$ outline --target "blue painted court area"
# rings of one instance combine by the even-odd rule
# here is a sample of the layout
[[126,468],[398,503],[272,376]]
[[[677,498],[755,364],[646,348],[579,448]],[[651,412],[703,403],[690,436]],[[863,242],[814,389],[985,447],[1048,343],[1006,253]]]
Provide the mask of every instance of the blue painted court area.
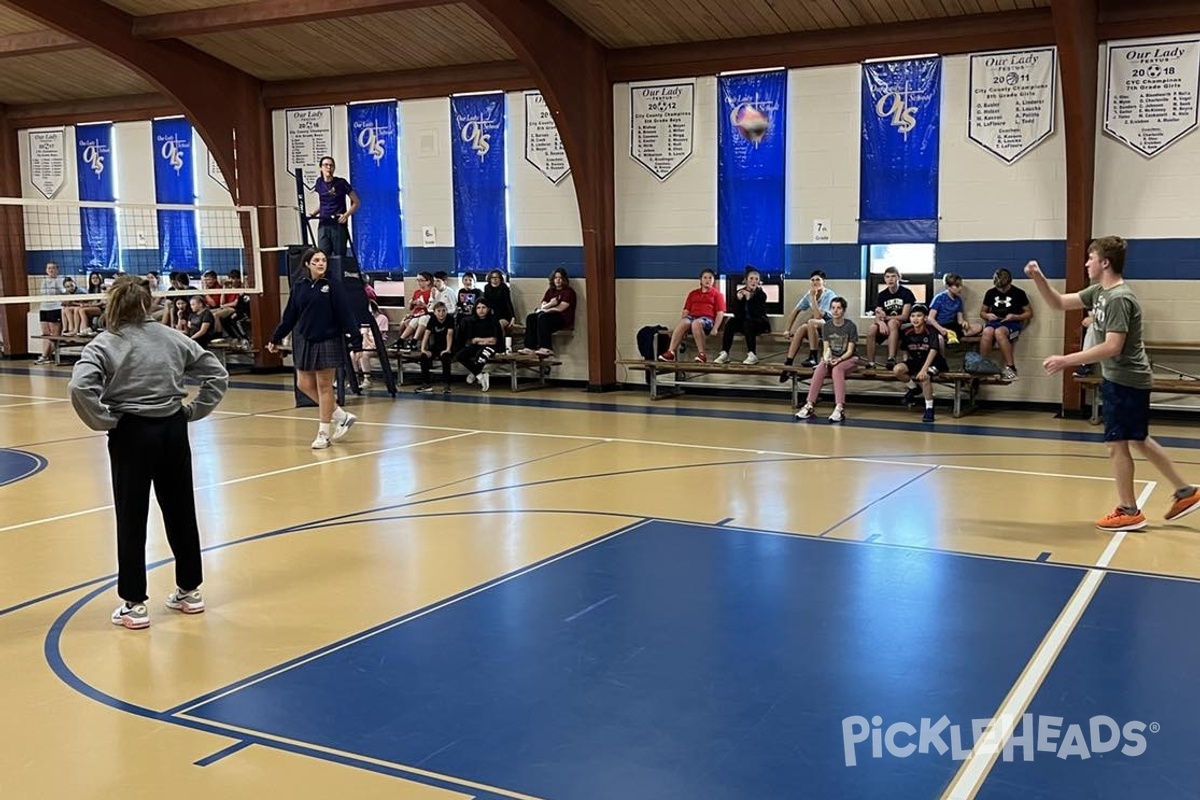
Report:
[[47,463],[45,459],[35,454],[20,450],[8,448],[0,448],[0,487],[28,478],[44,469]]
[[[999,761],[978,796],[979,800],[1032,800],[1069,797],[1104,799],[1191,800],[1200,796],[1200,686],[1196,685],[1200,662],[1200,642],[1192,627],[1200,600],[1200,583],[1112,574],[1105,579],[1028,710],[1039,732],[1046,727],[1045,749],[1036,737],[1031,748],[1012,747],[1012,759]],[[1078,737],[1067,733],[1076,725]]]
[[987,717],[994,713],[1082,577],[1080,570],[713,527],[649,522],[307,661],[189,710],[187,715],[545,798],[583,798],[936,797],[960,766],[951,755],[872,759],[869,741],[853,747],[855,766],[848,766],[842,720],[857,715],[898,720]]

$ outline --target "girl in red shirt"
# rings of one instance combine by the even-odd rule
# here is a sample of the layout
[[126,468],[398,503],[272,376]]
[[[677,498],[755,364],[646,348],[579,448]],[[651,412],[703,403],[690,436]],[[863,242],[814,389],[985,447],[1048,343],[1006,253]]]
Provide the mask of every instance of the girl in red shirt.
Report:
[[716,276],[714,271],[706,268],[700,274],[700,287],[690,292],[685,301],[681,319],[672,333],[669,349],[659,357],[660,361],[675,361],[677,348],[690,330],[697,345],[698,353],[694,360],[701,363],[707,362],[706,347],[706,335],[719,333],[726,309],[725,299],[723,295],[715,286]]

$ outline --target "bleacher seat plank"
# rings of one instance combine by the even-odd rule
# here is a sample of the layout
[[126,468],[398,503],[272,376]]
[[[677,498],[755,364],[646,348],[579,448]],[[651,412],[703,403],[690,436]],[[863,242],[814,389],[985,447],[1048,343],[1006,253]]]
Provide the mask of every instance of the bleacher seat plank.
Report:
[[[799,383],[813,375],[813,369],[804,366],[760,363],[755,365],[688,362],[647,361],[640,359],[623,359],[616,363],[630,369],[647,372],[650,396],[653,401],[682,394],[678,381],[688,381],[687,373],[777,376],[782,373],[788,374],[791,385],[791,401],[793,409],[799,406]],[[957,419],[975,409],[979,386],[984,385],[1008,385],[1012,383],[999,375],[980,375],[958,371],[946,371],[938,374],[934,381],[953,388],[953,416]],[[893,371],[884,368],[860,367],[847,375],[847,379],[853,381],[871,380],[884,382],[899,380]],[[676,373],[676,385],[665,389],[659,385],[658,376],[666,373]]]

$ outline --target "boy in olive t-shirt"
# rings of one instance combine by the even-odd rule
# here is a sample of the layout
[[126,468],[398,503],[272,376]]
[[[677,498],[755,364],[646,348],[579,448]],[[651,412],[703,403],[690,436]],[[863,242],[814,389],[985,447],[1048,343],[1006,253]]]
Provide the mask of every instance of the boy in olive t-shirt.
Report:
[[1119,501],[1117,509],[1095,523],[1099,529],[1113,531],[1137,531],[1148,524],[1134,494],[1134,465],[1130,445],[1153,464],[1175,487],[1173,502],[1164,517],[1170,522],[1200,509],[1200,495],[1194,485],[1186,483],[1163,448],[1148,433],[1150,397],[1153,375],[1143,342],[1143,319],[1141,305],[1122,277],[1127,247],[1124,239],[1110,236],[1094,240],[1088,248],[1087,273],[1093,284],[1081,292],[1063,295],[1050,287],[1035,260],[1028,263],[1025,270],[1049,305],[1060,310],[1090,310],[1097,344],[1071,355],[1053,355],[1044,360],[1046,372],[1053,375],[1069,367],[1100,361],[1103,379],[1101,386],[1105,427],[1105,440],[1113,466]]

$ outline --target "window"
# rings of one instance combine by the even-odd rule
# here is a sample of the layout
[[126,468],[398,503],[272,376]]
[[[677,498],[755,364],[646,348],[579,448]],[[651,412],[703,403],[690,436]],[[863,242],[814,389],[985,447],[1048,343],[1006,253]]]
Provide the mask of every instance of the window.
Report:
[[863,310],[864,316],[872,316],[877,295],[885,288],[884,271],[893,266],[900,272],[902,284],[911,290],[919,303],[928,303],[933,296],[935,265],[935,245],[931,243],[883,244],[864,246],[864,286]]

